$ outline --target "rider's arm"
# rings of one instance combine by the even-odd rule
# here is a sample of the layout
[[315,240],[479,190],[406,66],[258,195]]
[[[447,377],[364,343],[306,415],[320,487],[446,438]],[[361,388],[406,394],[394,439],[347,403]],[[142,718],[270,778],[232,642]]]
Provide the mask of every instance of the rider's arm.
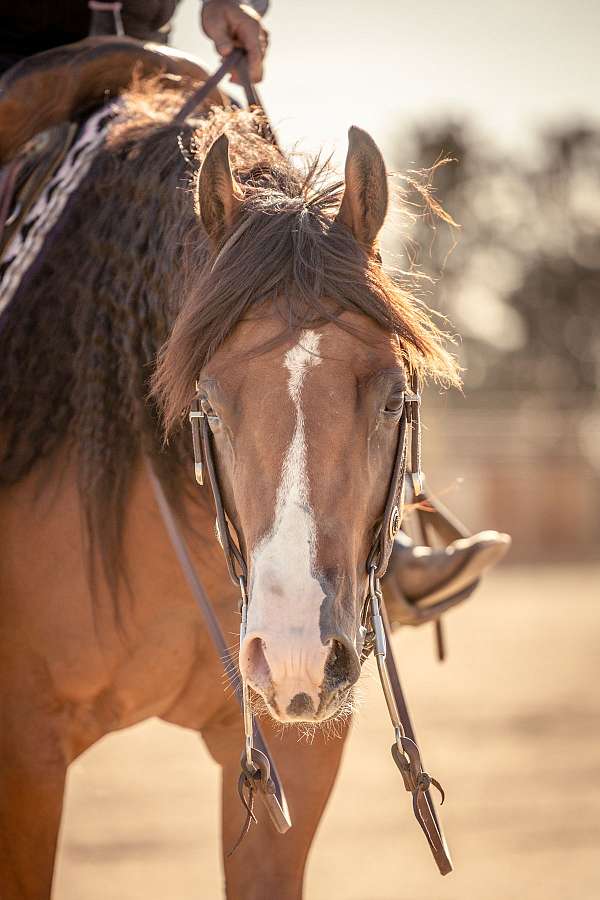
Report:
[[250,80],[255,83],[261,81],[263,74],[263,61],[268,43],[268,33],[262,23],[260,15],[249,5],[232,0],[204,0],[201,12],[201,22],[203,30],[210,39],[214,41],[217,52],[222,56],[228,56],[235,47],[242,47],[247,51]]

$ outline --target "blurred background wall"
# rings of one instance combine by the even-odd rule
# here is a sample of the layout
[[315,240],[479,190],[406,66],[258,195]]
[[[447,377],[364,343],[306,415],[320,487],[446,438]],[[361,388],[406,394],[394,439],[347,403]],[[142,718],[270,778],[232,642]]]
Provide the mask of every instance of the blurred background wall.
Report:
[[[600,115],[596,91],[600,80],[600,5],[594,0],[501,0],[491,5],[462,0],[416,4],[401,0],[352,3],[347,0],[273,0],[266,20],[272,39],[261,94],[283,145],[311,152],[325,150],[343,167],[347,128],[354,123],[369,130],[383,150],[391,171],[428,169],[445,156],[456,160],[433,173],[435,196],[461,227],[451,228],[420,214],[418,203],[407,207],[417,218],[411,224],[401,212],[391,216],[384,243],[387,263],[405,269],[416,265],[433,280],[420,282],[422,299],[449,318],[451,331],[460,335],[457,351],[465,370],[465,395],[429,392],[425,408],[425,462],[430,484],[473,529],[493,527],[511,532],[514,539],[512,558],[519,561],[597,559],[600,528],[600,187]],[[176,20],[172,43],[215,64],[215,53],[198,28],[196,0],[183,0]]]

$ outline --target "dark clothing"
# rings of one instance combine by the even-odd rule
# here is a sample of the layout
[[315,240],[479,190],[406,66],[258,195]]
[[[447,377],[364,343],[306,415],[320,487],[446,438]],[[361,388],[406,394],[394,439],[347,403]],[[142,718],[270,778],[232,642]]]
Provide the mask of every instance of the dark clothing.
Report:
[[[39,52],[80,40],[88,35],[90,26],[90,12],[86,0],[0,0],[0,74],[19,60]],[[122,0],[121,12],[125,33],[131,37],[163,43],[167,41],[170,21],[177,5],[177,0]]]

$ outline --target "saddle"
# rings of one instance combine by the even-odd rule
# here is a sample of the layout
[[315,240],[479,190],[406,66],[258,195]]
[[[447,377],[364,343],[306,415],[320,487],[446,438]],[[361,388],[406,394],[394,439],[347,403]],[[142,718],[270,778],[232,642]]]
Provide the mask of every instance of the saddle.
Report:
[[[0,165],[4,165],[16,156],[24,145],[36,135],[60,123],[77,119],[87,111],[120,94],[129,86],[134,76],[171,75],[199,83],[208,81],[208,73],[192,56],[161,45],[140,42],[128,37],[94,36],[76,43],[52,49],[21,61],[0,78]],[[215,87],[209,94],[210,105],[228,105],[231,101],[224,92]]]
[[[88,113],[121,94],[131,83],[134,77],[161,75],[187,79],[194,87],[209,80],[208,73],[192,56],[160,45],[140,42],[128,37],[93,36],[76,43],[52,49],[21,61],[0,78],[0,255],[59,166],[75,140],[80,123]],[[216,87],[208,92],[205,102],[207,107],[230,105],[231,99]]]

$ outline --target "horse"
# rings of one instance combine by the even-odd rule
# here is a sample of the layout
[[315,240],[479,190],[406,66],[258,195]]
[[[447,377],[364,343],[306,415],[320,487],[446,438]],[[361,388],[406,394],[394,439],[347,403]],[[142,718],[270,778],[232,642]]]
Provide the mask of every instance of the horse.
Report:
[[[366,559],[390,484],[403,396],[410,373],[457,384],[457,366],[428,310],[382,268],[377,241],[388,207],[387,175],[380,151],[367,133],[351,128],[343,182],[319,164],[291,160],[266,138],[257,113],[222,107],[181,124],[173,121],[185,98],[184,85],[153,78],[125,93],[104,145],[64,211],[57,230],[4,317],[0,340],[1,491],[2,564],[0,578],[0,882],[3,900],[42,900],[50,895],[67,766],[102,736],[153,716],[198,732],[222,771],[222,835],[226,897],[299,900],[308,850],[336,777],[351,718],[353,687],[360,676],[360,613],[367,587]],[[236,792],[243,724],[218,659],[169,542],[145,464],[149,461],[185,530],[190,550],[225,634],[238,633],[237,592],[230,582],[215,530],[212,503],[195,484],[187,415],[197,387],[209,423],[224,504],[248,565],[248,628],[239,652],[239,669],[249,685],[284,783],[295,827],[278,837],[262,817],[230,857],[245,814]],[[298,741],[297,729],[313,730],[312,742]]]

